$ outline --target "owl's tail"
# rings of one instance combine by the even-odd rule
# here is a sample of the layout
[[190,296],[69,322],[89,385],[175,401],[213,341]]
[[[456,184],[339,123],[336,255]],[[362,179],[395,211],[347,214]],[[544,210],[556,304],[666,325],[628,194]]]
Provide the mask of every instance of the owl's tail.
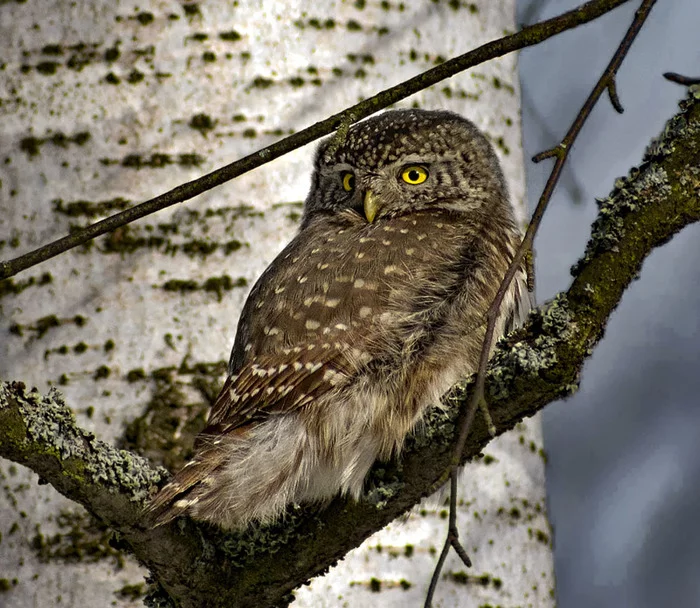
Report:
[[188,514],[194,505],[198,503],[204,491],[211,474],[223,464],[225,457],[222,449],[210,448],[199,453],[180,470],[171,481],[165,485],[146,507],[145,514],[150,524],[154,527],[166,524],[178,517]]

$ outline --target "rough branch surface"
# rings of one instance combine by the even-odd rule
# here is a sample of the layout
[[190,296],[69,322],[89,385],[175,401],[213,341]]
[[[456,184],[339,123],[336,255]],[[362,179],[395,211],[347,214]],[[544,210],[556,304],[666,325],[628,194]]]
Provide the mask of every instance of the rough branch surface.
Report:
[[[230,536],[186,520],[150,531],[140,525],[140,510],[144,500],[162,480],[163,473],[138,456],[111,447],[78,427],[58,390],[43,396],[16,381],[0,384],[0,455],[32,469],[60,492],[79,503],[115,529],[162,585],[151,597],[152,606],[264,606],[282,603],[291,589],[323,571],[370,535],[430,493],[436,480],[449,465],[457,404],[468,398],[472,385],[457,386],[445,400],[453,406],[446,412],[435,411],[408,445],[401,462],[375,467],[365,501],[358,503],[337,499],[324,512],[294,511],[283,524]],[[648,150],[642,163],[617,181],[611,195],[599,203],[601,208],[584,255],[574,268],[572,286],[532,314],[526,326],[502,340],[490,366],[487,387],[492,417],[499,434],[576,388],[583,362],[604,332],[605,324],[649,253],[687,225],[700,220],[700,89],[692,88],[689,97]],[[463,454],[465,460],[478,454],[490,439],[484,424],[478,417]]]

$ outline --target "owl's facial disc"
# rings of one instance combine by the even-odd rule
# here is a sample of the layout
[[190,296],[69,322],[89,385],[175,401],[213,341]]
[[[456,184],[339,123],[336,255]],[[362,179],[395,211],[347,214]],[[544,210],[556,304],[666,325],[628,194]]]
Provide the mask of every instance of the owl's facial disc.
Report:
[[312,186],[306,201],[302,229],[316,217],[328,217],[348,210],[358,215],[354,218],[374,226],[381,220],[432,209],[471,213],[479,208],[509,210],[507,187],[493,148],[484,135],[467,119],[448,112],[415,109],[389,111],[358,123],[328,139],[318,147]]

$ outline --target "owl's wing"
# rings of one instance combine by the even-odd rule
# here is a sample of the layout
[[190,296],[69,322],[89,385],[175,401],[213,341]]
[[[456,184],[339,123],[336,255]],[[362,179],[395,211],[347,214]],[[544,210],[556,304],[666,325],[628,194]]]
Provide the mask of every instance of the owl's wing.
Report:
[[261,419],[272,413],[289,412],[303,407],[343,382],[356,370],[358,362],[352,360],[350,344],[336,342],[308,342],[278,352],[256,356],[227,379],[211,410],[208,427],[201,434],[205,442],[207,436],[217,436]]
[[344,381],[357,369],[358,360],[348,343],[308,342],[301,345],[274,353],[255,357],[227,379],[213,406],[208,426],[197,438],[197,453],[155,497],[148,505],[147,510],[154,525],[161,525],[186,512],[198,499],[196,493],[202,481],[226,461],[229,452],[221,441],[222,435],[246,434],[248,426],[273,413],[289,412],[303,407]]

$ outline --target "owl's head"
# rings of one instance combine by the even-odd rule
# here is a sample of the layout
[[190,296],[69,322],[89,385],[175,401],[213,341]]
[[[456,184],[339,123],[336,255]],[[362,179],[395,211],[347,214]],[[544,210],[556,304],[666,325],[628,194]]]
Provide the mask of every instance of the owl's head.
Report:
[[340,132],[322,142],[317,150],[311,188],[305,204],[303,226],[319,215],[335,214],[345,210],[354,210],[369,222],[426,209],[437,208],[459,211],[509,211],[507,191],[502,172],[492,146],[480,131],[469,120],[450,112],[412,109],[389,111],[352,126],[344,135]]

